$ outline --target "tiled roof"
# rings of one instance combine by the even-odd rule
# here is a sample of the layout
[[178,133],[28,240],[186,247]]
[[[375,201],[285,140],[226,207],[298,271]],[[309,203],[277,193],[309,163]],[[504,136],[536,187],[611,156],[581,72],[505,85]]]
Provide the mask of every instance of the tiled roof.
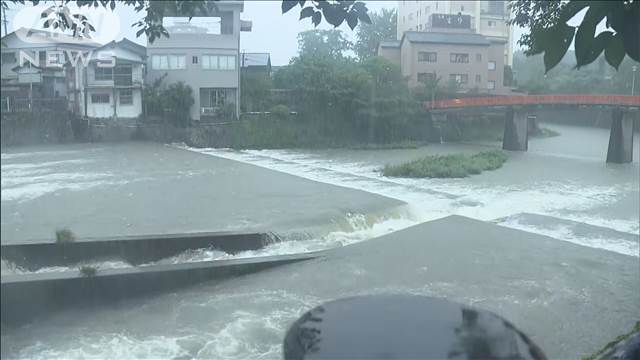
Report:
[[380,47],[400,47],[401,43],[401,42],[397,40],[395,41],[381,41],[380,43]]

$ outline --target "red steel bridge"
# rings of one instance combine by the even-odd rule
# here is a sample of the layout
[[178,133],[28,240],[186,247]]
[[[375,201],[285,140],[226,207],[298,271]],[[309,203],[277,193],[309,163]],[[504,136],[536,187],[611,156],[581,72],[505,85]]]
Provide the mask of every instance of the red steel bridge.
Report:
[[526,151],[528,147],[528,135],[529,121],[535,121],[536,115],[536,109],[548,106],[571,106],[578,107],[591,106],[611,109],[612,123],[607,156],[607,162],[620,163],[631,162],[633,157],[633,120],[638,121],[640,105],[640,96],[591,94],[559,94],[555,95],[522,95],[508,96],[476,97],[428,101],[424,103],[425,108],[429,111],[432,117],[445,115],[447,119],[454,118],[459,114],[466,113],[480,113],[497,109],[505,109],[505,123],[503,141],[503,149],[515,151]]
[[441,100],[437,100],[430,102],[425,102],[426,109],[440,110],[479,107],[523,106],[550,105],[568,105],[591,106],[632,107],[640,107],[640,96],[619,95],[579,94],[564,94],[560,95],[528,95],[506,96],[480,97]]

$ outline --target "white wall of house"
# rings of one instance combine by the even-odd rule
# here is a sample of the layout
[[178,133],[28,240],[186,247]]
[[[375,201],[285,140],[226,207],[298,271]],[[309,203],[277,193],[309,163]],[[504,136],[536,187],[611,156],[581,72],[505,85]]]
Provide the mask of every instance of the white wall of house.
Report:
[[[132,99],[132,104],[121,104],[121,92],[125,91],[125,89],[115,89],[115,97],[113,89],[88,89],[87,92],[88,96],[87,100],[87,116],[91,118],[113,118],[115,113],[115,117],[122,119],[131,119],[136,118],[142,115],[142,93],[140,89],[131,89]],[[109,103],[96,103],[93,95],[109,96]]]
[[117,96],[118,100],[116,110],[117,108],[117,118],[136,118],[142,115],[142,92],[138,89],[132,89],[132,104],[122,104],[120,100],[120,93],[124,90],[120,88],[117,92]]
[[[87,116],[93,118],[108,118],[113,117],[114,113],[114,103],[113,92],[108,89],[87,89]],[[110,99],[108,103],[100,103],[94,102],[94,98],[98,96],[96,95],[106,96]]]

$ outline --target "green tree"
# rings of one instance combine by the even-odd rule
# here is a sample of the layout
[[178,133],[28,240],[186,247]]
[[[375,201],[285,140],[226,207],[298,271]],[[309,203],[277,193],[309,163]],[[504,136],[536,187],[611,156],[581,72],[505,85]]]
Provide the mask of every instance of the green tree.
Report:
[[[575,41],[575,63],[578,68],[594,62],[604,52],[605,60],[617,70],[626,55],[640,63],[640,1],[595,1],[573,0],[569,1],[557,0],[512,0],[509,6],[515,15],[510,23],[528,29],[519,40],[519,44],[524,46],[526,56],[544,53],[543,60],[547,72],[559,64],[568,50],[571,43]],[[587,8],[582,20],[578,26],[571,26],[567,24],[574,16]],[[604,21],[606,30],[596,35],[596,26]]]
[[577,70],[573,64],[574,60],[574,52],[570,50],[555,68],[545,74],[544,62],[541,55],[527,56],[521,52],[514,53],[513,62],[515,71],[514,78],[520,90],[533,94],[556,93],[607,93],[630,94],[633,76],[632,67],[639,64],[628,57],[622,61],[617,71],[607,65],[606,58],[602,54],[596,61]]
[[377,49],[380,41],[395,40],[397,32],[397,14],[395,9],[388,9],[384,8],[379,12],[375,12],[371,14],[371,23],[361,23],[357,29],[357,39],[354,45],[354,50],[358,58],[361,60],[377,55]]
[[[161,23],[164,16],[185,16],[192,17],[201,14],[207,14],[217,11],[217,0],[210,1],[194,0],[151,1],[141,0],[61,0],[60,2],[56,2],[42,13],[41,17],[45,28],[49,27],[64,31],[71,30],[75,36],[88,37],[95,29],[86,17],[80,13],[72,13],[67,4],[74,3],[78,8],[89,7],[103,7],[113,11],[117,6],[124,6],[133,7],[136,12],[146,14],[141,20],[131,25],[138,28],[137,35],[145,34],[149,42],[153,42],[157,38],[170,36]],[[361,1],[305,0],[282,0],[281,7],[283,13],[288,12],[298,5],[301,9],[299,19],[310,18],[316,27],[323,19],[336,28],[346,21],[350,28],[354,29],[359,22],[370,23],[367,6]],[[41,0],[2,0],[0,6],[4,9],[8,9],[10,4],[21,4],[30,3],[34,6],[39,4]]]
[[148,121],[148,116],[162,116],[164,109],[164,102],[162,96],[162,90],[163,82],[167,75],[166,74],[154,80],[149,84],[146,84],[143,91],[143,100],[145,116]]
[[273,87],[271,78],[268,74],[243,70],[241,74],[241,87],[242,91],[241,96],[241,107],[243,111],[266,111],[270,105],[270,94]]
[[190,109],[194,102],[192,88],[183,82],[177,82],[169,85],[162,93],[162,98],[164,102],[166,111],[165,116],[168,116],[169,122],[178,127],[185,127],[189,125],[190,119]]
[[511,66],[507,65],[505,65],[503,71],[503,84],[506,86],[512,86],[513,84],[513,72]]
[[311,30],[298,33],[298,45],[299,57],[318,57],[327,58],[335,60],[339,60],[345,58],[345,52],[352,48],[352,43],[346,39],[341,31],[336,29],[330,30]]

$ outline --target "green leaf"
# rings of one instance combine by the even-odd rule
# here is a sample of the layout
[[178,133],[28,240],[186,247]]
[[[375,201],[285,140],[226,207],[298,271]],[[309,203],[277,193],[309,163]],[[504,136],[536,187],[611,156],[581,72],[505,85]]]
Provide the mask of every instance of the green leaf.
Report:
[[[581,23],[575,35],[575,54],[578,67],[585,65],[595,60],[595,58],[590,60],[591,54],[596,50],[591,48],[596,45],[594,37],[597,25],[606,15],[606,7],[603,7],[601,3],[594,2],[593,6],[590,6]],[[597,52],[598,56],[602,50],[602,46]]]
[[367,12],[366,6],[365,8],[364,6],[364,10],[357,10],[358,19],[362,22],[369,24],[372,24],[372,22]]
[[568,21],[579,12],[583,9],[588,6],[592,6],[597,5],[598,1],[584,1],[586,0],[578,1],[574,0],[567,3],[560,11],[560,15],[558,23],[564,23]]
[[281,9],[283,14],[288,12],[289,11],[298,4],[298,1],[290,0],[282,0]]
[[625,50],[628,55],[635,61],[640,62],[640,21],[638,20],[640,17],[640,1],[637,0],[630,4],[628,10],[625,10],[623,27],[621,32]]
[[326,4],[323,8],[323,14],[328,23],[336,27],[343,23],[345,17],[345,13],[338,7],[331,4]]
[[563,23],[557,25],[552,28],[546,30],[550,36],[547,36],[547,43],[542,45],[544,48],[544,55],[545,73],[550,70],[558,64],[566,53],[573,39],[576,28]]
[[300,13],[300,17],[299,19],[301,20],[305,18],[313,16],[313,15],[315,12],[314,8],[310,6],[302,9]]
[[597,59],[610,41],[612,40],[613,33],[609,31],[600,33],[597,37],[590,40],[588,46],[588,51],[582,54],[578,58],[578,54],[576,50],[576,68],[580,68],[580,67],[591,63]]
[[619,33],[612,36],[611,38],[607,43],[605,50],[605,58],[608,63],[617,70],[618,70],[620,64],[624,58],[625,54],[625,50],[623,41],[621,36]]
[[353,10],[346,14],[346,18],[345,16],[348,25],[351,29],[352,31],[357,26],[358,22],[358,16]]
[[312,21],[314,25],[315,26],[317,27],[320,23],[322,18],[322,14],[319,12],[315,12],[312,17]]

